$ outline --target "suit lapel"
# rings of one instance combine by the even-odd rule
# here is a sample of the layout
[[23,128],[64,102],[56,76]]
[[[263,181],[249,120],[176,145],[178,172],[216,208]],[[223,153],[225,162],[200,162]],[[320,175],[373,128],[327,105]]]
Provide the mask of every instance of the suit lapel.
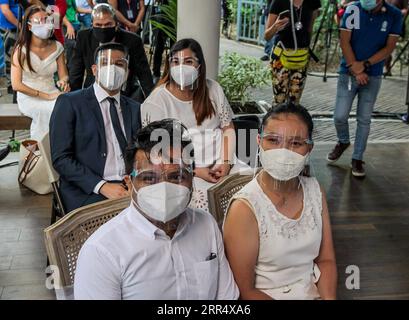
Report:
[[131,143],[132,139],[132,113],[130,107],[125,99],[121,96],[120,98],[122,115],[124,123],[125,130],[127,142],[128,144]]
[[98,130],[101,136],[103,141],[105,142],[104,147],[106,152],[106,138],[105,127],[103,118],[100,106],[95,95],[93,86],[88,87],[90,88],[85,89],[86,93],[89,103],[90,108],[96,120],[98,128]]

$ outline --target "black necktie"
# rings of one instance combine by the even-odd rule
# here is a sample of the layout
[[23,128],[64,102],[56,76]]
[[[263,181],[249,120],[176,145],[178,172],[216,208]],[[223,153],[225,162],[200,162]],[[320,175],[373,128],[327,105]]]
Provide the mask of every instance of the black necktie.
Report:
[[117,109],[115,105],[115,99],[113,98],[107,98],[110,104],[110,113],[111,119],[116,137],[120,147],[122,154],[124,154],[127,146],[127,141],[123,133],[118,115]]

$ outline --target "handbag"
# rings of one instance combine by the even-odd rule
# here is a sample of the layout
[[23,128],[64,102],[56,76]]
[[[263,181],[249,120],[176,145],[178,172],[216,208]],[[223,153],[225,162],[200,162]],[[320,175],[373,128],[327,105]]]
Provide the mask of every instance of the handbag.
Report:
[[277,45],[273,50],[273,56],[279,59],[284,68],[291,70],[296,70],[305,69],[309,61],[310,56],[309,53],[309,49],[301,49],[293,50],[283,49]]
[[21,143],[20,150],[19,173],[18,179],[19,183],[23,185],[38,194],[44,195],[52,192],[52,187],[48,175],[46,165],[38,147],[38,142],[34,140],[26,140]]

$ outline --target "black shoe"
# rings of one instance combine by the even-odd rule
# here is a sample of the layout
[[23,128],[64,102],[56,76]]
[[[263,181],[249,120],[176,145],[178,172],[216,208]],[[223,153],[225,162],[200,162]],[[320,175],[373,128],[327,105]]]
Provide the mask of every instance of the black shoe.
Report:
[[365,168],[364,170],[363,164],[365,164],[365,162],[361,160],[358,160],[352,159],[351,165],[352,171],[352,175],[356,177],[365,177],[366,173],[365,172]]
[[263,61],[269,61],[270,59],[271,58],[267,55],[265,55],[261,57],[260,60]]
[[389,70],[387,71],[386,71],[383,73],[384,77],[388,77],[387,76],[391,77],[392,76],[392,72]]
[[11,149],[11,148],[8,144],[7,147],[3,149],[0,150],[0,161],[1,161],[6,158],[9,153],[10,153]]
[[327,156],[327,161],[331,163],[336,162],[341,156],[344,152],[350,145],[350,143],[344,143],[338,142],[336,146],[334,148]]

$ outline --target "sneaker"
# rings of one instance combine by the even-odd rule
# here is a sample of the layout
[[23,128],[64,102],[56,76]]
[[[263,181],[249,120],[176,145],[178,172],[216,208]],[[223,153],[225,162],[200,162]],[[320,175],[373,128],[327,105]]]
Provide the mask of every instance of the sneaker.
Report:
[[327,161],[331,163],[336,162],[341,156],[344,152],[350,145],[350,143],[344,143],[338,142],[336,146],[334,148],[327,156]]
[[364,163],[365,165],[365,162],[361,160],[358,160],[352,159],[351,165],[352,171],[352,175],[356,177],[363,177],[366,175],[365,170],[363,166]]
[[263,61],[269,61],[270,59],[268,55],[265,55],[261,57],[260,60]]

